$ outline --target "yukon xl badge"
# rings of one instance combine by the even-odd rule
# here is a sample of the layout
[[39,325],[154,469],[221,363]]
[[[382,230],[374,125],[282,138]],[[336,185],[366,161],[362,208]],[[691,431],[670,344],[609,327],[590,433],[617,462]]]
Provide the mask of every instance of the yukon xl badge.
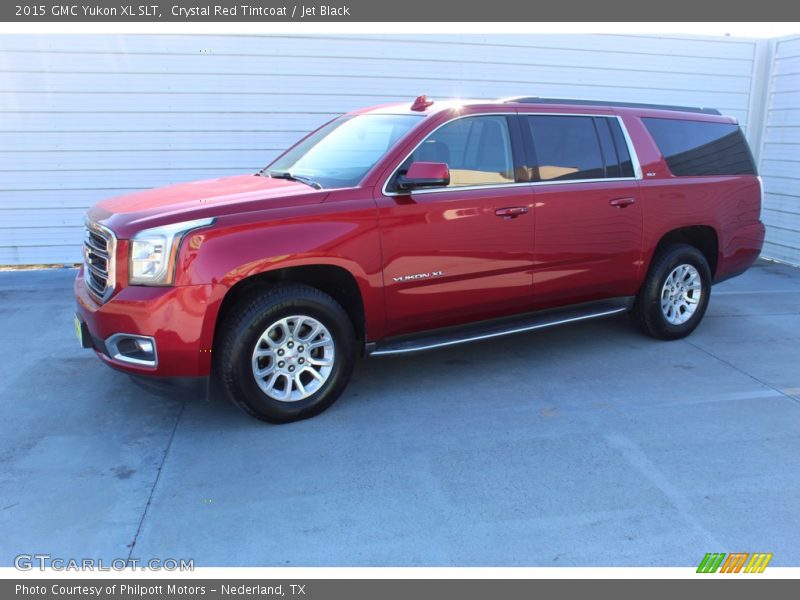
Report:
[[432,271],[434,272],[419,273],[410,275],[406,275],[397,277],[393,277],[393,281],[397,283],[418,280],[427,279],[435,277],[439,277],[444,275],[444,271]]

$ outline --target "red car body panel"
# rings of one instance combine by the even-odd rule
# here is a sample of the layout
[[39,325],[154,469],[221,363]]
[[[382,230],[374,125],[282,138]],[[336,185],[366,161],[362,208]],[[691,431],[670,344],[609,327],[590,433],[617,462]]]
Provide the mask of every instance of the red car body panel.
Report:
[[[644,207],[643,264],[648,266],[660,239],[671,231],[685,227],[709,226],[714,229],[718,242],[718,256],[714,279],[718,281],[743,271],[753,264],[760,254],[765,235],[765,226],[760,222],[761,202],[761,189],[759,181],[753,176],[676,177],[672,175],[663,157],[638,116],[665,116],[662,111],[634,112],[630,110],[620,109],[623,120],[637,150],[644,177],[639,183]],[[723,122],[736,122],[728,117],[709,117],[704,114],[701,120],[711,120]],[[684,115],[680,118],[692,118]]]
[[[536,309],[611,297],[636,295],[642,262],[643,210],[637,181],[610,181],[598,183],[575,183],[535,187],[535,239],[534,292]],[[614,206],[612,202],[621,199],[634,201],[629,205]]]
[[93,337],[100,341],[120,332],[152,336],[156,339],[158,351],[158,364],[156,368],[114,362],[105,352],[97,351],[97,355],[110,366],[138,375],[156,375],[174,377],[193,377],[208,374],[210,365],[210,344],[204,333],[208,299],[214,296],[211,284],[202,285],[162,287],[129,286],[116,293],[114,301],[100,305],[90,296],[85,285],[83,268],[73,284],[80,316],[86,323]]
[[[298,182],[248,175],[175,185],[105,200],[89,210],[88,218],[112,230],[117,238],[115,292],[104,304],[87,292],[82,269],[74,283],[79,315],[99,344],[98,353],[105,362],[130,373],[171,377],[205,376],[210,372],[215,329],[224,298],[237,283],[278,269],[322,265],[344,270],[356,281],[364,309],[365,342],[544,308],[637,293],[660,239],[675,229],[700,226],[714,229],[718,242],[715,280],[739,273],[755,262],[763,244],[764,228],[760,221],[760,185],[755,176],[674,177],[639,117],[675,115],[661,110],[554,105],[524,106],[500,103],[434,106],[353,188],[316,190]],[[497,114],[539,113],[617,115],[622,119],[641,166],[642,178],[586,183],[578,181],[547,185],[521,183],[509,186],[396,195],[385,192],[384,185],[398,166],[433,129],[457,116],[488,113]],[[167,287],[132,286],[127,284],[128,240],[142,229],[213,216],[214,224],[188,233],[179,245],[174,284]],[[119,332],[152,336],[158,345],[158,363],[155,368],[118,363],[102,352],[102,339]],[[404,112],[410,109],[396,105],[357,112]],[[696,119],[733,122],[725,117],[689,116]]]
[[[380,193],[377,198],[383,255],[387,326],[386,335],[391,336],[457,324],[466,320],[483,320],[530,309],[532,298],[533,240],[533,198],[527,186],[484,190],[460,190],[422,194],[409,203],[407,196],[386,196]],[[529,210],[531,214],[507,219],[496,215],[496,211],[508,207],[521,207]]]
[[301,183],[252,175],[241,175],[208,180],[177,184],[111,198],[100,202],[89,210],[88,217],[109,227],[121,239],[128,239],[140,230],[180,221],[216,216],[220,214],[243,212],[254,212],[291,207],[295,208],[323,202],[329,191],[310,191],[309,187]]

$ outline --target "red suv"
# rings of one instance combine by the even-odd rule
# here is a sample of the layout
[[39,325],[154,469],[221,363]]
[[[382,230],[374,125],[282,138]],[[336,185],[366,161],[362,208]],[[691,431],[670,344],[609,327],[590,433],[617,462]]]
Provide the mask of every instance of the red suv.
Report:
[[75,322],[81,342],[111,367],[167,385],[207,378],[213,371],[233,402],[257,418],[275,423],[310,417],[329,407],[344,390],[358,355],[394,355],[438,348],[628,311],[643,332],[665,341],[686,336],[697,327],[707,308],[712,284],[744,272],[758,257],[766,231],[760,221],[761,187],[747,144],[735,120],[711,109],[535,98],[486,101],[433,102],[422,96],[412,103],[364,109],[334,119],[300,141],[260,173],[175,185],[98,202],[86,215],[85,262],[74,284],[78,308]]

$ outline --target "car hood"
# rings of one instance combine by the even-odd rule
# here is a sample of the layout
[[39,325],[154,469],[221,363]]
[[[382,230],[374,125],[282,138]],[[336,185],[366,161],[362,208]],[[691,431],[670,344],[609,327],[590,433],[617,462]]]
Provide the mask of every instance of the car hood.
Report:
[[328,193],[323,190],[316,190],[305,184],[288,180],[252,175],[236,176],[176,184],[123,195],[103,200],[92,207],[87,214],[89,218],[110,228],[123,238],[142,229],[183,221],[235,213],[318,203],[323,202]]

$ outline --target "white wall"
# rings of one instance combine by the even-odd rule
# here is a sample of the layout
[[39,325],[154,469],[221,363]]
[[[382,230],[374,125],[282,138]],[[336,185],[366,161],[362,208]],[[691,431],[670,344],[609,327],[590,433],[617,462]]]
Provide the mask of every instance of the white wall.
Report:
[[767,105],[768,109],[761,156],[760,172],[764,178],[766,194],[762,217],[767,227],[767,236],[764,251],[764,255],[800,265],[800,37],[778,41],[775,45],[774,58]]
[[[83,212],[100,198],[172,182],[254,171],[306,132],[335,115],[356,107],[391,101],[406,101],[423,92],[435,98],[531,95],[668,103],[715,107],[738,118],[747,130],[750,112],[759,99],[751,93],[758,46],[756,41],[726,38],[610,36],[288,36],[2,36],[0,44],[0,264],[79,262]],[[783,134],[800,143],[797,129],[785,129]],[[800,111],[788,112],[782,118],[797,118]],[[764,148],[772,151],[776,133]]]

